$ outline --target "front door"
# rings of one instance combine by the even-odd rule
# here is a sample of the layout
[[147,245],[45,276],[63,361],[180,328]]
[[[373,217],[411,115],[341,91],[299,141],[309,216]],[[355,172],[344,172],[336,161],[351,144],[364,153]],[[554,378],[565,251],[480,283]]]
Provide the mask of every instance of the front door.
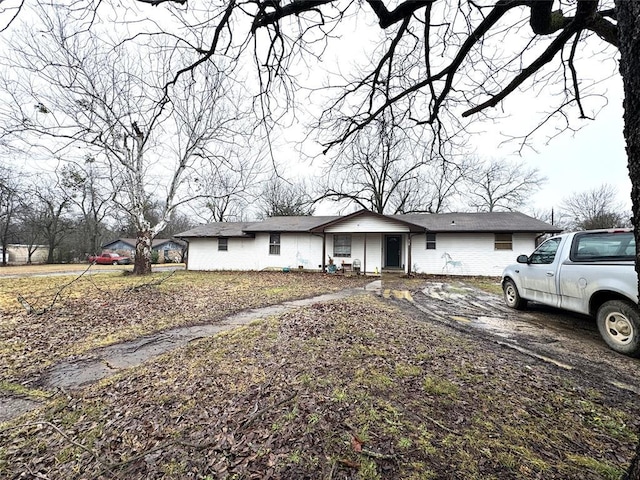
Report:
[[400,268],[401,264],[401,241],[402,237],[399,235],[387,235],[385,238],[385,267],[394,268]]

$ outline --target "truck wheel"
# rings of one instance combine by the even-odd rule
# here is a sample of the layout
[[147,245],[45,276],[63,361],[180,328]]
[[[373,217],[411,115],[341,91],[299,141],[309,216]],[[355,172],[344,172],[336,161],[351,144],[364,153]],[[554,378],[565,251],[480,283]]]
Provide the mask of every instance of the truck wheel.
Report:
[[503,284],[504,298],[507,306],[514,309],[521,310],[525,308],[527,304],[527,300],[521,298],[519,294],[518,290],[514,282],[510,279],[506,279]]
[[630,302],[619,300],[613,300],[604,303],[599,309],[597,313],[597,323],[599,331],[605,341],[613,350],[626,355],[636,357],[640,356],[640,314],[637,307]]
[[113,260],[112,265],[118,265],[118,261],[114,261]]

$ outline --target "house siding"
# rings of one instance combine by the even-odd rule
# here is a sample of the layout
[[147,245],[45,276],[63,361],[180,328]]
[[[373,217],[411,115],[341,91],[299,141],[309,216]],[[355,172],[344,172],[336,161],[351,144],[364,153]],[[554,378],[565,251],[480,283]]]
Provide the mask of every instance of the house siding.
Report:
[[[353,266],[354,260],[359,260],[362,272],[372,274],[381,272],[389,260],[389,268],[428,274],[499,276],[506,265],[511,264],[518,254],[534,251],[537,236],[542,232],[555,232],[557,228],[516,212],[502,212],[482,214],[458,213],[453,217],[449,214],[416,215],[408,216],[406,222],[396,218],[365,212],[343,217],[293,217],[270,218],[266,221],[249,224],[229,223],[215,223],[185,232],[183,238],[189,239],[189,270],[255,270],[288,268],[295,269],[319,270],[332,259],[338,268],[344,263]],[[336,257],[334,250],[334,236],[348,234],[351,238],[351,250],[348,257]],[[495,233],[509,234],[509,228],[522,233],[512,233],[512,250],[495,250]],[[397,246],[393,243],[391,252],[385,252],[388,235],[400,236],[399,258],[395,256]],[[279,254],[270,254],[269,236],[278,233],[280,240]],[[426,232],[435,233],[435,249],[426,250]],[[220,236],[228,239],[227,251],[218,251],[218,240]],[[346,254],[346,242],[342,241],[340,251]]]
[[255,270],[289,268],[297,269],[301,266],[305,269],[317,270],[322,262],[322,238],[318,236],[312,236],[308,234],[296,234],[284,233],[280,234],[280,255],[269,254],[269,233],[259,233],[253,238],[229,238],[227,251],[218,251],[218,238],[196,239],[190,239],[188,266],[188,270]]
[[218,238],[204,238],[202,239],[190,239],[189,245],[188,270],[255,270],[259,269],[259,263],[255,253],[255,245],[253,239],[237,238],[228,238],[228,251],[218,251]]
[[[7,250],[7,262],[13,264],[26,264],[28,260],[28,245],[9,244]],[[48,256],[48,246],[44,245],[38,245],[32,255],[31,259],[32,263],[45,263]],[[2,258],[2,249],[0,249],[0,262]]]
[[269,254],[269,233],[258,233],[255,237],[256,250],[255,255],[259,263],[259,269],[287,268],[296,269],[301,266],[305,269],[318,269],[322,261],[322,237],[305,233],[280,233],[280,255]]
[[[500,276],[504,268],[515,261],[518,254],[532,252],[535,248],[536,234],[513,233],[513,250],[495,250],[494,245],[495,237],[493,233],[458,233],[454,234],[438,233],[436,237],[436,250],[426,250],[426,235],[416,235],[412,237],[412,271],[416,273],[462,275]],[[448,264],[446,255],[447,253],[450,259]]]
[[[368,272],[373,272],[375,267],[371,265],[379,265],[380,261],[380,234],[376,233],[351,233],[351,256],[347,257],[334,257],[333,246],[333,235],[327,235],[327,255],[332,258],[339,269],[343,262],[352,265],[354,260],[360,260],[360,271],[364,272],[366,267]],[[365,235],[366,237],[366,244],[367,252],[366,259],[367,263],[365,266]],[[327,257],[325,263],[329,262]],[[373,241],[373,248],[370,246]]]

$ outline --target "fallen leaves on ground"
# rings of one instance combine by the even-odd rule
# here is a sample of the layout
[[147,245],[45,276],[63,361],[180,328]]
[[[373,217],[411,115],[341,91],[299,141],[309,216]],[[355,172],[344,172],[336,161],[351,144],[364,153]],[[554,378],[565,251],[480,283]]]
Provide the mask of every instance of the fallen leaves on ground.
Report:
[[[0,279],[0,383],[32,385],[43,370],[54,362],[80,355],[94,348],[127,340],[173,327],[217,322],[227,315],[243,310],[277,304],[287,300],[303,298],[363,285],[371,279],[306,273],[258,272],[181,272],[159,273],[143,277],[118,274],[105,274],[77,277],[39,277]],[[47,310],[42,315],[28,314],[15,299],[20,294],[38,310]]]
[[84,390],[58,395],[47,406],[0,428],[0,477],[17,478],[24,474],[42,478],[169,479],[280,479],[299,478],[328,479],[617,479],[631,459],[637,438],[639,406],[635,396],[563,370],[439,324],[414,318],[415,312],[400,308],[400,304],[365,295],[343,300],[319,303],[199,341]]

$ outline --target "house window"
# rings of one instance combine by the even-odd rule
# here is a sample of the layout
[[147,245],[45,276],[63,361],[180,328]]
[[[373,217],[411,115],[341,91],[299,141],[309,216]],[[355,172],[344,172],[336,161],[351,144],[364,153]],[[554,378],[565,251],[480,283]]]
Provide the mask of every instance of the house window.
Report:
[[436,234],[431,233],[427,233],[426,236],[426,249],[436,249]]
[[351,257],[351,235],[345,234],[347,235],[334,235],[333,239],[334,241],[334,257]]
[[228,238],[218,238],[218,251],[227,251],[228,249]]
[[505,233],[507,234],[501,233],[503,234],[495,234],[495,250],[512,250],[512,233]]
[[272,255],[280,255],[280,234],[275,233],[271,233],[273,234],[270,234],[269,243],[269,254]]

